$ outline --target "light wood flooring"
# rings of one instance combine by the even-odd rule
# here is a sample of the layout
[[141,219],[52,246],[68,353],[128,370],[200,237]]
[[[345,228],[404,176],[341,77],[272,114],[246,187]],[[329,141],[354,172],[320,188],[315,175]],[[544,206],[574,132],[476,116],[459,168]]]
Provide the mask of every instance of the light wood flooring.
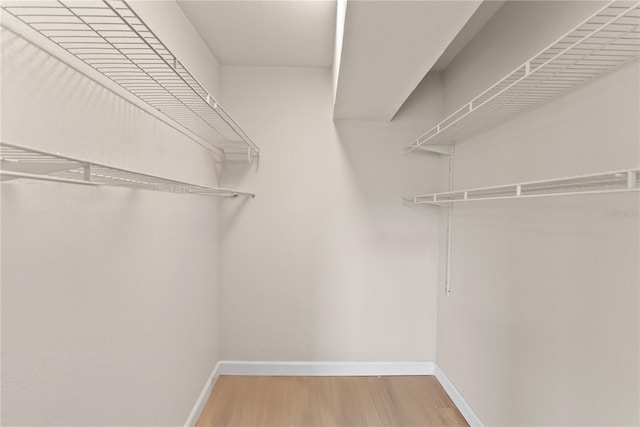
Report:
[[220,376],[196,426],[468,426],[466,422],[434,376],[345,377],[243,376]]

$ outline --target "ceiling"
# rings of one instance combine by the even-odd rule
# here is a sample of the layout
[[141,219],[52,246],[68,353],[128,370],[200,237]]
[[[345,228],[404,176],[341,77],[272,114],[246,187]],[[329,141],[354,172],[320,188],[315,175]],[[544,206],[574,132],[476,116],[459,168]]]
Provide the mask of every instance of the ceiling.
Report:
[[285,66],[328,67],[332,66],[335,38],[336,16],[336,1],[326,0],[276,1],[202,1],[180,0],[178,3],[214,56],[224,65],[257,66]]
[[421,1],[389,0],[209,0],[178,0],[178,4],[215,57],[222,65],[293,67],[334,67],[334,119],[346,119],[390,121],[427,73],[444,69],[494,14],[505,0],[428,0]]

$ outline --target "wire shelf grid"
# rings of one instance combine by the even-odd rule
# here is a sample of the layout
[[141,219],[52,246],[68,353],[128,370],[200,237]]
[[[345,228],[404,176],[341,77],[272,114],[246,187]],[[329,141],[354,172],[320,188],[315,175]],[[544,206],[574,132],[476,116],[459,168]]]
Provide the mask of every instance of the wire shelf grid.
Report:
[[254,197],[253,194],[234,190],[193,184],[157,176],[109,166],[75,158],[33,149],[18,145],[5,142],[0,142],[0,160],[1,164],[0,175],[3,181],[19,179],[29,179],[62,182],[89,185],[103,185],[177,193],[205,195],[227,197],[233,197],[242,195]]
[[414,204],[449,205],[455,202],[524,198],[554,196],[640,191],[640,168],[630,169],[552,179],[489,187],[435,193],[410,197],[404,200]]
[[640,53],[640,2],[614,0],[486,90],[422,135],[405,149],[406,153],[418,149],[430,151],[430,146],[453,144],[453,136],[458,141],[510,120],[524,112],[553,98],[572,88],[611,70],[637,57]]
[[259,154],[259,149],[227,112],[182,64],[124,0],[77,0],[11,1],[3,0],[0,7],[131,93],[208,142],[212,151],[245,148],[250,154]]

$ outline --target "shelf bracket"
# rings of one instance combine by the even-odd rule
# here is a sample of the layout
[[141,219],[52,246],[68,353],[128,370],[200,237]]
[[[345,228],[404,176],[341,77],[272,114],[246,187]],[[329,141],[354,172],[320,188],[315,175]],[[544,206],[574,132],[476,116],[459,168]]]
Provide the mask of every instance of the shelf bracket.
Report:
[[631,171],[627,172],[627,188],[632,189],[636,188],[637,184],[637,172],[635,171]]
[[92,170],[91,164],[85,164],[83,168],[83,179],[88,182],[91,182]]
[[430,145],[421,145],[417,147],[419,149],[423,151],[431,152],[444,155],[451,155],[452,150],[452,146],[446,145],[437,145],[434,144]]

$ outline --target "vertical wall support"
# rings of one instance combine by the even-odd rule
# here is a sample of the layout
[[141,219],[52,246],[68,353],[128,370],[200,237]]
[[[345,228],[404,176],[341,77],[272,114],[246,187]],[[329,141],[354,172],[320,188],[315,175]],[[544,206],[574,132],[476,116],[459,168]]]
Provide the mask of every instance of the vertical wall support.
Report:
[[636,188],[637,178],[637,172],[633,171],[629,171],[628,173],[627,171],[627,187],[630,189]]
[[83,179],[88,182],[91,182],[91,174],[92,176],[91,164],[85,164],[83,168]]
[[[447,232],[445,276],[445,292],[446,296],[451,296],[451,260],[452,238],[452,220],[454,204],[452,201],[447,208]],[[453,191],[453,181],[455,144],[452,144],[451,149],[451,153],[449,157],[448,191]],[[465,197],[466,199],[466,192]]]

